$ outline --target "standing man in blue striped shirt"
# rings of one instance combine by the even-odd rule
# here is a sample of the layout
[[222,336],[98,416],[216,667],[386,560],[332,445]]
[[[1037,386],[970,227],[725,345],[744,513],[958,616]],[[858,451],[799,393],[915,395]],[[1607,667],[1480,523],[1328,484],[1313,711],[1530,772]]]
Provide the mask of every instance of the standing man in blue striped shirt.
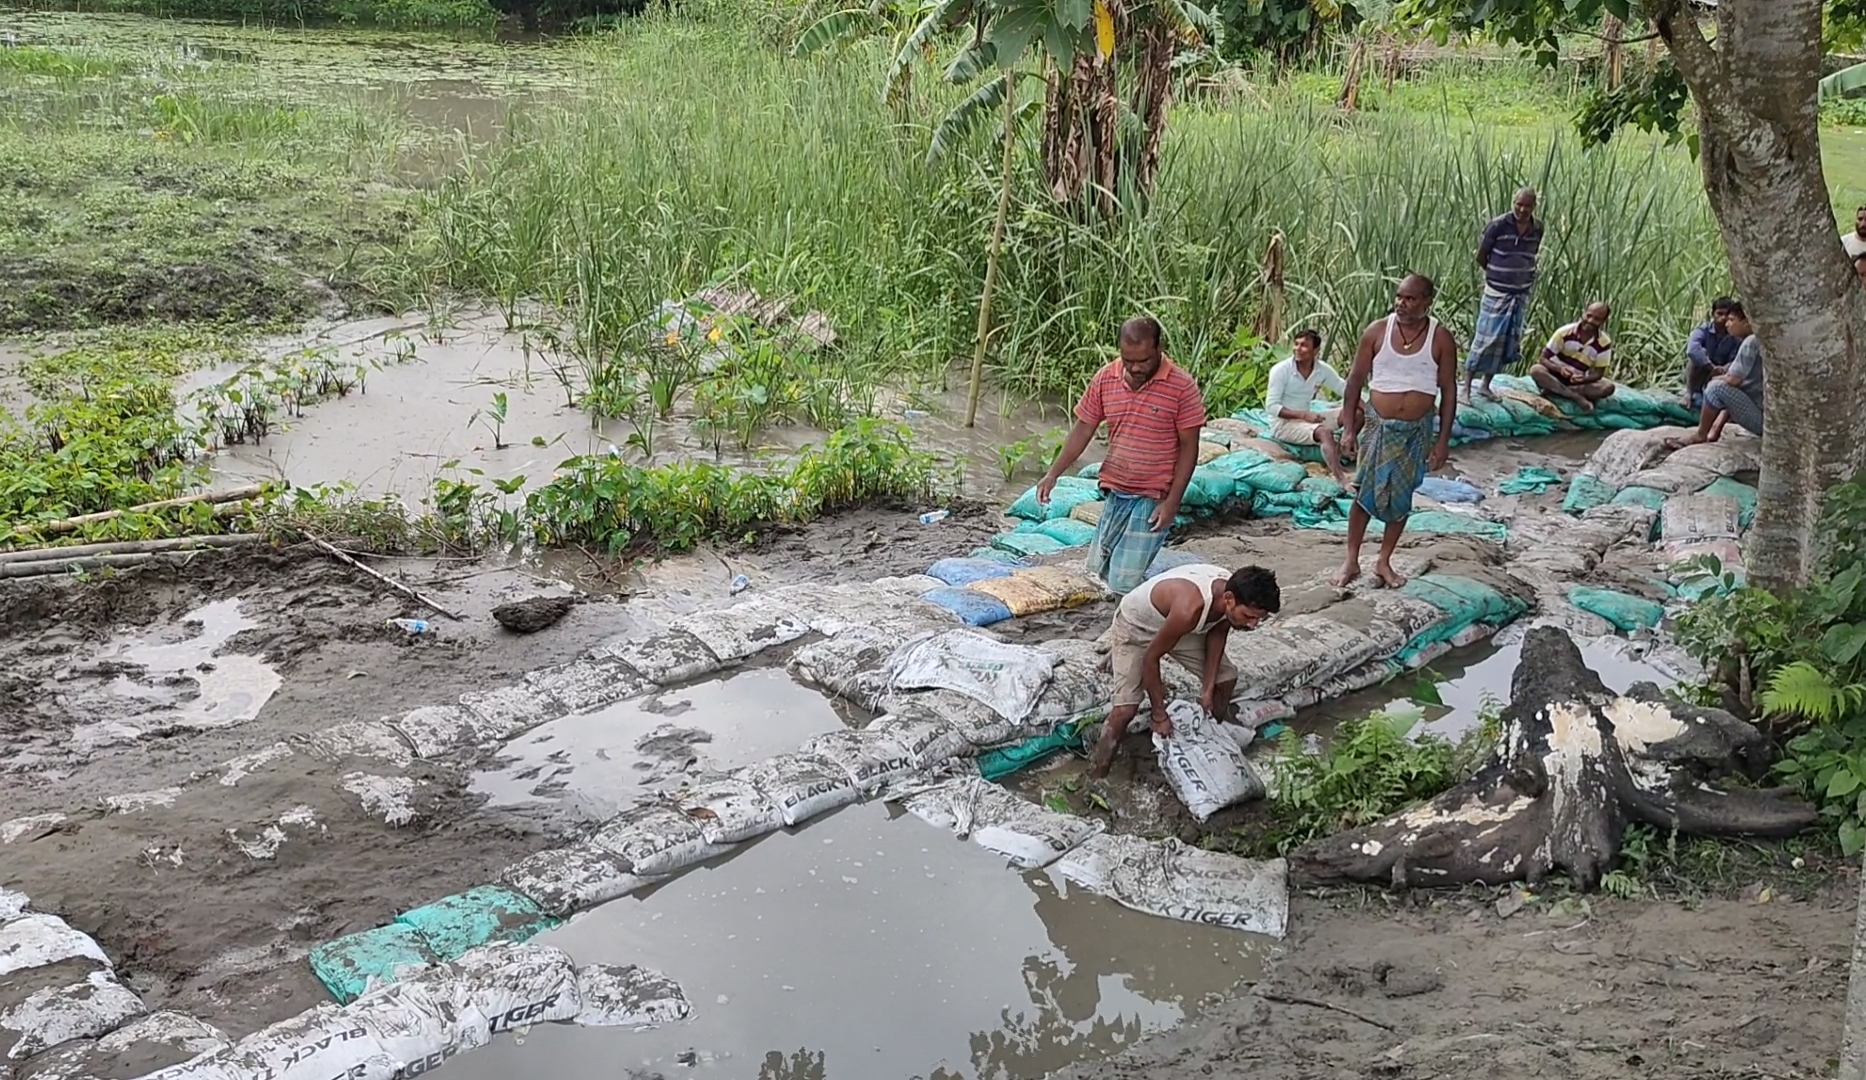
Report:
[[1484,272],[1485,283],[1460,400],[1470,403],[1473,379],[1483,377],[1476,393],[1496,401],[1491,383],[1495,375],[1519,360],[1531,293],[1536,279],[1539,250],[1544,234],[1543,222],[1535,216],[1537,193],[1527,186],[1515,193],[1512,212],[1493,219],[1484,229],[1475,259]]

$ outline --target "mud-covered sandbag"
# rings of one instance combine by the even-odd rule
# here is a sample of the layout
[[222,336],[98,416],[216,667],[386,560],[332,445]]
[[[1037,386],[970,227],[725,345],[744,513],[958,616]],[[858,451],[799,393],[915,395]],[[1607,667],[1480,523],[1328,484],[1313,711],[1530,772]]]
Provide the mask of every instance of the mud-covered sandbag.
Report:
[[868,581],[835,585],[813,583],[779,587],[764,591],[764,598],[789,609],[816,632],[832,638],[854,628],[903,639],[935,628],[951,626],[955,620],[950,613],[915,597],[908,597],[878,589]]
[[543,718],[537,718],[539,710],[527,703],[519,703],[524,713],[500,719],[498,731],[476,730],[480,741],[508,738],[557,714],[584,711],[641,694],[653,685],[617,658],[591,654],[563,664],[527,672],[523,678],[523,690],[556,702],[560,708],[545,708]]
[[1663,604],[1616,590],[1576,585],[1567,591],[1567,598],[1576,608],[1603,618],[1621,632],[1630,632],[1655,626],[1664,616]]
[[1662,541],[1668,551],[1679,547],[1721,540],[1735,541],[1740,535],[1740,504],[1733,496],[1701,493],[1674,495],[1665,502],[1660,515]]
[[560,949],[534,943],[494,942],[471,951],[416,978],[438,999],[446,999],[457,1013],[476,1013],[481,1019],[487,1037],[533,1024],[572,1021],[582,1012],[576,969],[569,955]]
[[586,1027],[624,1027],[640,1030],[686,1020],[691,1014],[691,1005],[679,984],[660,972],[635,965],[590,964],[578,968],[576,976],[581,1006],[574,1023]]
[[1287,865],[1282,859],[1252,860],[1191,847],[1171,838],[1154,842],[1134,836],[1103,833],[1087,840],[1057,861],[1057,868],[1068,881],[1138,911],[1185,921],[1283,937],[1288,921]]
[[1699,494],[1726,496],[1736,500],[1739,507],[1739,518],[1738,522],[1740,530],[1747,530],[1753,521],[1759,505],[1759,492],[1755,486],[1738,481],[1730,477],[1721,477],[1704,488]]
[[1035,647],[1007,643],[971,630],[951,630],[908,642],[887,661],[886,682],[893,689],[914,690],[944,689],[982,703],[1013,723],[1022,723],[1049,682],[1058,657]]
[[728,845],[744,842],[777,830],[784,824],[780,809],[743,775],[742,771],[702,781],[680,792],[675,799],[680,810],[698,826],[705,842],[715,845]]
[[396,917],[395,922],[413,928],[436,955],[443,959],[449,959],[491,941],[522,941],[559,924],[560,920],[545,913],[525,895],[502,885],[484,885],[405,911]]
[[1577,516],[1589,509],[1610,502],[1615,494],[1615,490],[1597,478],[1583,474],[1577,474],[1571,480],[1562,504],[1563,513]]
[[892,593],[915,597],[923,596],[926,592],[945,586],[945,581],[924,574],[890,576],[876,579],[870,583],[876,589]]
[[0,923],[4,923],[26,914],[30,908],[30,899],[25,893],[0,886]]
[[[991,545],[1021,558],[1037,558],[1059,554],[1068,549],[1068,545],[1046,534],[1033,532],[1009,532],[993,537]],[[981,581],[979,585],[987,584]]]
[[1011,568],[1015,568],[1028,565],[1026,561],[1013,554],[991,546],[985,546],[974,549],[966,556],[968,559],[985,562],[995,562]]
[[885,714],[872,721],[865,730],[884,736],[900,746],[906,752],[916,771],[924,771],[940,766],[953,759],[974,754],[975,749],[950,722],[930,715],[910,716]]
[[150,1075],[145,1080],[244,1080],[260,1077],[270,1080],[394,1080],[401,1066],[358,1021],[336,1005],[322,1004],[238,1040],[230,1047]]
[[498,876],[502,883],[528,897],[544,912],[560,916],[593,907],[628,894],[651,883],[654,879],[632,873],[627,862],[614,853],[587,841],[538,853],[505,868]]
[[675,806],[663,803],[650,803],[636,806],[607,822],[589,838],[593,844],[615,854],[627,864],[633,874],[643,876],[667,874],[728,852],[731,845],[708,843],[699,825]]
[[1664,442],[1680,432],[1621,430],[1610,433],[1592,453],[1580,471],[1611,489],[1617,490],[1629,484],[1635,475],[1650,467],[1666,453]]
[[872,792],[893,781],[917,772],[912,756],[884,731],[876,732],[871,728],[857,731],[847,730],[831,732],[808,739],[800,748],[801,752],[827,759],[841,768],[860,792]]
[[230,1044],[224,1032],[195,1018],[172,1012],[153,1012],[94,1039],[82,1039],[64,1043],[21,1063],[17,1080],[126,1080],[225,1049]]
[[786,669],[799,681],[819,687],[865,708],[873,708],[887,688],[885,664],[901,646],[902,639],[879,631],[856,627],[801,647],[791,657]]
[[804,753],[791,753],[777,756],[742,770],[741,775],[777,806],[785,825],[793,827],[822,814],[859,800],[861,794],[845,769],[822,756]]
[[667,686],[697,679],[720,669],[724,663],[690,632],[669,630],[664,632],[634,636],[600,646],[596,652],[621,660],[641,676],[657,686]]
[[976,627],[990,626],[1013,618],[1013,613],[1001,600],[970,588],[942,586],[924,593],[923,599],[949,611],[964,625]]
[[1628,486],[1620,490],[1611,501],[1616,504],[1638,506],[1656,513],[1660,511],[1667,497],[1666,493],[1656,489],[1637,486]]
[[1176,700],[1168,703],[1167,711],[1174,727],[1171,738],[1154,733],[1151,739],[1162,770],[1175,793],[1201,823],[1223,808],[1263,797],[1266,788],[1247,762],[1237,741],[1227,734],[1195,702]]
[[896,690],[884,695],[876,707],[877,711],[904,719],[923,720],[932,719],[947,724],[972,748],[992,747],[1013,740],[1023,731],[1021,725],[1008,720],[989,705],[950,690],[935,689],[920,691]]
[[88,958],[76,958],[14,971],[0,987],[0,1068],[12,1065],[71,1040],[96,1038],[147,1012],[139,997],[121,984],[112,970]]
[[1233,712],[1236,723],[1254,730],[1275,722],[1292,719],[1298,710],[1279,699],[1275,700],[1239,700],[1233,702]]
[[938,560],[928,567],[927,574],[946,585],[962,588],[977,581],[1009,576],[1013,568],[1006,564],[982,559],[954,557]]
[[669,625],[669,632],[689,634],[722,663],[745,659],[765,649],[787,644],[809,633],[809,625],[780,604],[765,598],[755,598],[732,606],[696,612],[676,618]]
[[1044,643],[1041,650],[1057,659],[1049,681],[1037,698],[1029,719],[1054,725],[1095,718],[1106,713],[1112,697],[1112,676],[1102,667],[1104,658],[1092,642],[1079,639],[1059,639]]
[[363,995],[371,985],[396,981],[410,974],[430,967],[441,960],[417,928],[403,923],[392,923],[351,933],[316,945],[309,950],[307,961],[314,975],[338,1003],[348,1003]]
[[56,915],[34,913],[23,915],[0,925],[0,978],[22,970],[46,966],[68,960],[87,960],[108,967],[110,960],[93,938],[74,929]]
[[1405,642],[1410,642],[1423,633],[1448,621],[1449,617],[1440,607],[1426,600],[1399,590],[1381,589],[1371,590],[1359,598],[1373,610],[1376,619],[1390,627],[1390,632]]
[[1045,867],[1104,828],[1103,823],[1043,808],[979,777],[959,777],[913,795],[904,802],[908,811],[937,827],[946,828],[1006,858],[1022,869]]
[[1315,685],[1381,655],[1396,651],[1405,641],[1393,626],[1369,618],[1361,628],[1331,617],[1329,608],[1322,611],[1275,619],[1250,634],[1233,634],[1227,640],[1227,657],[1239,673],[1236,695],[1239,700],[1262,700],[1281,697],[1293,689]]
[[346,1007],[343,1014],[369,1035],[395,1064],[397,1078],[418,1076],[438,1067],[460,1053],[487,1045],[491,1038],[486,1022],[475,1009],[456,1009],[441,980],[415,979],[373,990]]

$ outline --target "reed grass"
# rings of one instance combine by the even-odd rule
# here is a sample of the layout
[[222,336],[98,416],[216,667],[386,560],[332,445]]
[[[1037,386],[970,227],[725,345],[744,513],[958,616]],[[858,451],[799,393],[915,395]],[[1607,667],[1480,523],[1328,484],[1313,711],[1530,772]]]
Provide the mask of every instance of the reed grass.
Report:
[[[418,239],[384,273],[384,288],[459,290],[515,302],[529,296],[571,310],[592,337],[610,341],[659,301],[726,274],[824,310],[835,322],[853,364],[943,381],[969,346],[996,183],[984,144],[940,169],[924,164],[925,133],[953,99],[929,77],[903,117],[877,100],[881,56],[859,49],[825,62],[790,61],[739,28],[652,19],[586,45],[610,74],[575,106],[526,112],[499,145],[481,149],[428,199]],[[1418,269],[1440,281],[1439,316],[1467,336],[1481,282],[1472,256],[1480,229],[1525,182],[1540,188],[1550,230],[1529,330],[1544,335],[1598,297],[1614,303],[1622,374],[1637,382],[1669,376],[1690,325],[1724,284],[1723,257],[1695,168],[1684,151],[1632,140],[1589,151],[1557,124],[1492,132],[1449,110],[1386,109],[1345,118],[1298,89],[1232,105],[1182,104],[1172,117],[1155,204],[1111,227],[1074,221],[1040,194],[1032,132],[1026,132],[1002,276],[992,374],[1004,386],[1031,395],[1073,392],[1104,358],[1119,320],[1144,310],[1163,319],[1174,355],[1202,372],[1231,360],[1262,299],[1258,263],[1273,232],[1287,238],[1290,324],[1318,326],[1338,362],[1361,324],[1386,312],[1397,276]]]

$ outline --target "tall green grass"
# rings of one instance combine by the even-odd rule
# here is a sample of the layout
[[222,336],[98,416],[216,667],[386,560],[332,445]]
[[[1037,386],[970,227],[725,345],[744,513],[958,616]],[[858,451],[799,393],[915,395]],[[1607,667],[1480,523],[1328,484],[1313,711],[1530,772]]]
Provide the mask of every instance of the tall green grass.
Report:
[[[431,195],[420,237],[388,276],[404,290],[441,286],[517,303],[528,296],[567,308],[591,337],[611,342],[657,302],[724,274],[819,307],[833,317],[853,363],[946,379],[954,359],[968,353],[996,184],[988,145],[940,169],[924,164],[926,132],[953,99],[929,74],[904,123],[876,99],[880,56],[859,50],[821,62],[792,61],[731,28],[649,20],[623,34],[588,44],[610,74],[574,107],[534,110]],[[1599,297],[1614,303],[1622,364],[1646,379],[1670,372],[1688,327],[1724,282],[1723,257],[1694,166],[1683,152],[1630,141],[1588,152],[1559,127],[1491,132],[1451,115],[1388,110],[1345,119],[1305,94],[1285,93],[1264,104],[1182,105],[1173,113],[1155,205],[1112,226],[1074,221],[1040,193],[1032,132],[1026,132],[1000,288],[993,374],[1003,385],[1032,395],[1072,391],[1104,357],[1120,319],[1145,310],[1166,323],[1171,352],[1198,370],[1226,362],[1263,301],[1259,265],[1272,233],[1286,237],[1290,320],[1323,331],[1338,362],[1360,325],[1386,312],[1397,276],[1418,269],[1440,281],[1439,315],[1466,336],[1481,283],[1472,256],[1480,229],[1524,182],[1538,186],[1550,229],[1529,331],[1543,335]]]

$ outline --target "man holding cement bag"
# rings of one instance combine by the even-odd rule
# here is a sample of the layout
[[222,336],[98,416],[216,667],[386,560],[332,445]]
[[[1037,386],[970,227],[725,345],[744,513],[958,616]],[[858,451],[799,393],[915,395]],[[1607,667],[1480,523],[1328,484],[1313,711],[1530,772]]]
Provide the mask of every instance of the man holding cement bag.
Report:
[[1280,610],[1280,589],[1273,571],[1250,565],[1233,573],[1211,564],[1191,564],[1164,572],[1129,592],[1118,606],[1109,635],[1112,640],[1110,660],[1114,681],[1112,708],[1093,754],[1091,776],[1102,777],[1109,772],[1117,746],[1144,699],[1149,703],[1152,729],[1165,738],[1173,735],[1160,663],[1167,655],[1201,679],[1200,706],[1223,722],[1230,715],[1237,674],[1224,655],[1230,629],[1252,630],[1261,619]]
[[1162,327],[1151,317],[1129,319],[1121,328],[1118,358],[1097,372],[1075,408],[1076,422],[1056,460],[1037,487],[1038,502],[1047,504],[1058,479],[1078,459],[1104,421],[1109,425],[1109,446],[1097,479],[1107,498],[1087,558],[1087,570],[1103,578],[1114,593],[1123,595],[1140,585],[1168,535],[1197,461],[1199,432],[1207,417],[1201,392],[1193,378],[1163,354]]

